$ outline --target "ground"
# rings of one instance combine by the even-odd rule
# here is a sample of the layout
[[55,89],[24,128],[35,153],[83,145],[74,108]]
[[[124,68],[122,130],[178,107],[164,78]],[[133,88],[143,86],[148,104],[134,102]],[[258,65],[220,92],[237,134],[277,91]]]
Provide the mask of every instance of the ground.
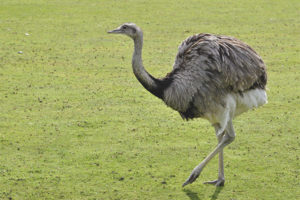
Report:
[[[0,4],[0,113],[0,199],[188,199],[250,199],[299,199],[300,116],[300,55],[300,2],[296,0],[286,1],[282,0],[250,1],[235,0],[217,1],[151,1],[133,0],[123,1],[71,0],[41,1],[29,0],[2,0]],[[107,35],[106,31],[113,29],[125,22],[134,22],[144,30],[144,47],[143,54],[144,64],[148,71],[156,77],[162,77],[170,71],[180,42],[190,35],[203,32],[234,36],[252,46],[262,57],[268,67],[268,104],[256,110],[246,113],[234,120],[234,124],[237,135],[236,140],[225,149],[225,186],[220,188],[201,183],[217,178],[217,158],[213,159],[204,170],[196,182],[184,188],[180,187],[195,166],[213,149],[217,142],[213,129],[206,120],[198,119],[186,122],[181,119],[178,113],[165,106],[161,101],[146,91],[135,78],[131,68],[132,42],[128,37]]]

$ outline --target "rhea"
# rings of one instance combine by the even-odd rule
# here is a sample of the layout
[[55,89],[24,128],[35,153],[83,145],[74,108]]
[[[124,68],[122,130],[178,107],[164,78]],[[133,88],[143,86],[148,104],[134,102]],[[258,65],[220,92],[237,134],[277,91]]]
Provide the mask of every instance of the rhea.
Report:
[[141,29],[133,23],[125,23],[116,29],[108,32],[109,33],[126,35],[133,39],[134,43],[134,51],[132,59],[132,66],[134,74],[143,87],[151,93],[164,101],[166,105],[179,112],[183,119],[203,118],[208,120],[214,128],[218,143],[214,150],[198,165],[194,168],[188,179],[184,182],[182,186],[193,183],[199,176],[203,169],[216,154],[219,154],[219,168],[217,180],[206,182],[205,183],[217,186],[223,186],[225,182],[223,158],[223,149],[235,139],[235,132],[233,126],[233,118],[248,110],[261,106],[267,102],[266,86],[267,80],[266,68],[264,63],[260,56],[249,46],[239,40],[232,37],[202,33],[189,37],[180,44],[172,71],[163,78],[155,78],[146,71],[143,65],[142,59],[143,33]]

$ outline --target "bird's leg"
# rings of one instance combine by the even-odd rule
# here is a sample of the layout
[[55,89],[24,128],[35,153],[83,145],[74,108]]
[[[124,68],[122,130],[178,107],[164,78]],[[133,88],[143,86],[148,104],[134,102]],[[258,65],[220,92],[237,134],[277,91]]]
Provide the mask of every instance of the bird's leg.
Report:
[[[224,135],[220,134],[219,134],[221,138],[220,141],[215,149],[202,161],[199,165],[195,167],[190,176],[185,182],[183,185],[184,186],[193,182],[197,179],[203,169],[212,158],[218,153],[222,151],[225,146],[229,144],[234,140],[235,136],[231,120],[228,123],[228,124],[224,133]],[[223,164],[218,166],[222,169],[221,170],[219,173],[220,177],[223,175],[224,178],[223,161],[223,152],[221,155],[221,158],[219,156],[219,160],[220,158],[221,160],[221,164]]]
[[[224,186],[225,181],[224,172],[223,155],[223,150],[224,149],[220,150],[219,155],[219,164],[218,179],[213,181],[204,182],[204,184],[212,184],[216,186]],[[224,132],[222,135],[218,135],[217,138],[218,138],[218,142],[220,143],[222,139]]]

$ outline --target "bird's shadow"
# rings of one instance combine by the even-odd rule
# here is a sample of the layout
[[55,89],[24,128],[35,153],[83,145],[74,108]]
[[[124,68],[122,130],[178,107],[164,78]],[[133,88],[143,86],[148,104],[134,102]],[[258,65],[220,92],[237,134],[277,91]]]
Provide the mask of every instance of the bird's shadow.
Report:
[[220,187],[216,187],[214,194],[211,196],[211,200],[217,200],[218,198],[219,193],[223,190],[224,187],[222,186]]
[[[191,200],[200,200],[200,199],[197,193],[192,191],[188,189],[184,189],[184,191],[186,194],[190,199]],[[223,190],[224,187],[216,187],[216,188],[212,196],[211,195],[211,200],[217,200],[218,198],[219,193]]]
[[184,189],[184,191],[188,197],[192,200],[200,200],[200,199],[197,193],[192,191],[188,189]]

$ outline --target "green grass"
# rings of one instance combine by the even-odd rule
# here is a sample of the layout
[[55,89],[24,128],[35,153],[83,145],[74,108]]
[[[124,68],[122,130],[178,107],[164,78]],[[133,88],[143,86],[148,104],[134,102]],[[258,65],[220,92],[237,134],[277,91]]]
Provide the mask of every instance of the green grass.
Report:
[[[160,1],[130,0],[126,1],[66,0],[47,1],[43,0],[1,0],[0,5],[0,191],[0,199],[207,199],[260,199],[300,199],[300,124],[300,36],[300,2],[296,0],[236,1]],[[182,189],[181,185],[189,175],[191,171],[217,144],[213,129],[206,120],[182,121],[178,113],[165,106],[163,102],[148,93],[135,78],[131,70],[132,41],[125,37],[109,35],[105,32],[125,22],[136,22],[144,31],[144,65],[153,76],[161,77],[171,70],[178,46],[183,39],[195,33],[205,32],[235,36],[249,44],[262,56],[268,67],[268,91],[269,103],[260,109],[246,113],[235,120],[236,140],[225,149],[225,164],[226,186],[218,189],[201,183],[217,178],[217,158],[213,159],[195,183]]]

